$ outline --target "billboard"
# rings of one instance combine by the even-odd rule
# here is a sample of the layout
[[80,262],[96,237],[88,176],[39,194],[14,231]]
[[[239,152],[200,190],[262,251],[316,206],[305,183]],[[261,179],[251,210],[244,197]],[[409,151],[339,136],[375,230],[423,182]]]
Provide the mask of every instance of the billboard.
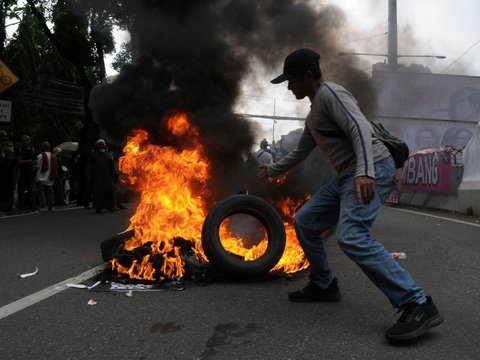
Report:
[[387,130],[406,142],[410,149],[410,154],[427,149],[448,146],[453,147],[453,157],[454,165],[462,164],[463,160],[461,151],[472,138],[475,127],[480,120],[480,77],[452,75],[421,73],[397,72],[378,70],[386,68],[376,67],[373,72],[373,80],[377,97],[375,120],[384,125]]
[[472,122],[478,123],[480,119],[480,77],[436,74],[380,71],[373,70],[373,80],[377,95],[376,116],[381,117],[409,118],[420,119]]
[[464,151],[464,166],[463,181],[469,181],[480,182],[480,123],[474,131],[474,135],[467,145]]
[[444,148],[423,150],[416,153],[411,154],[403,169],[403,179],[402,184],[404,190],[417,190],[435,193],[451,193],[453,189],[452,186],[452,177],[451,148]]
[[407,143],[411,153],[431,148],[436,148],[446,146],[450,146],[454,148],[454,164],[462,164],[461,151],[471,139],[474,133],[476,123],[454,123],[447,121],[439,121],[441,120],[432,121],[401,118],[376,118],[377,122],[382,124],[390,132]]

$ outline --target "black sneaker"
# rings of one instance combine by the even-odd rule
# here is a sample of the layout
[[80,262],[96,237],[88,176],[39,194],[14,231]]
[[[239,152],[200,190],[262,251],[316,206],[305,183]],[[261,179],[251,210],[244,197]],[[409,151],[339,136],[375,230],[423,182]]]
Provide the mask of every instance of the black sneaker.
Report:
[[385,333],[386,338],[390,340],[405,340],[414,339],[424,334],[432,327],[440,325],[444,320],[442,316],[439,313],[430,296],[426,296],[427,300],[425,304],[419,305],[412,303],[407,304],[403,307],[399,309],[399,312],[403,311],[403,313],[396,323],[389,329]]
[[337,302],[340,300],[341,296],[338,286],[338,282],[336,278],[334,278],[328,288],[324,289],[320,288],[310,281],[305,288],[299,291],[292,292],[288,294],[289,301],[296,302]]

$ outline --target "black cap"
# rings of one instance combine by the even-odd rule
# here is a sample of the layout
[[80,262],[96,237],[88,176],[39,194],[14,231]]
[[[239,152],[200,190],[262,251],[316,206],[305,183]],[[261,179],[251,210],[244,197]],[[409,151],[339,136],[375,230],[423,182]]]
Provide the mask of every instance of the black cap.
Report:
[[290,54],[285,58],[284,65],[283,74],[270,81],[275,84],[277,84],[289,80],[290,76],[303,74],[307,71],[318,72],[320,71],[319,64],[320,55],[317,53],[309,49],[298,49]]

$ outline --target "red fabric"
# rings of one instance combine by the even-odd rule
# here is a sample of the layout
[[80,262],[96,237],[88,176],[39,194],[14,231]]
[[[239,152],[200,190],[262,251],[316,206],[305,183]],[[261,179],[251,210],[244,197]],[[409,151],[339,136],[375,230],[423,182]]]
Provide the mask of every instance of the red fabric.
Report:
[[49,179],[52,180],[56,178],[57,178],[58,172],[57,157],[52,152],[51,156],[50,167],[50,172]]
[[47,153],[43,152],[42,153],[42,159],[41,172],[45,172],[50,168],[49,180],[52,180],[58,177],[58,173],[57,157],[52,152],[51,155],[51,159],[49,163]]
[[46,153],[44,152],[42,152],[42,159],[41,172],[45,172],[48,171],[49,167],[48,157]]

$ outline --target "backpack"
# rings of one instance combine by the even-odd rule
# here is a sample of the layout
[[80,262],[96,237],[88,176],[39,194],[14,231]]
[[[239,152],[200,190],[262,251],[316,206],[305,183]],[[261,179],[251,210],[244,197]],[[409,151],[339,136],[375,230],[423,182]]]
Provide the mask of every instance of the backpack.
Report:
[[390,152],[394,160],[397,169],[403,168],[404,164],[409,158],[409,149],[407,144],[403,141],[397,138],[386,130],[382,124],[378,124],[370,122],[373,128],[374,132],[374,137],[382,141],[387,148]]

